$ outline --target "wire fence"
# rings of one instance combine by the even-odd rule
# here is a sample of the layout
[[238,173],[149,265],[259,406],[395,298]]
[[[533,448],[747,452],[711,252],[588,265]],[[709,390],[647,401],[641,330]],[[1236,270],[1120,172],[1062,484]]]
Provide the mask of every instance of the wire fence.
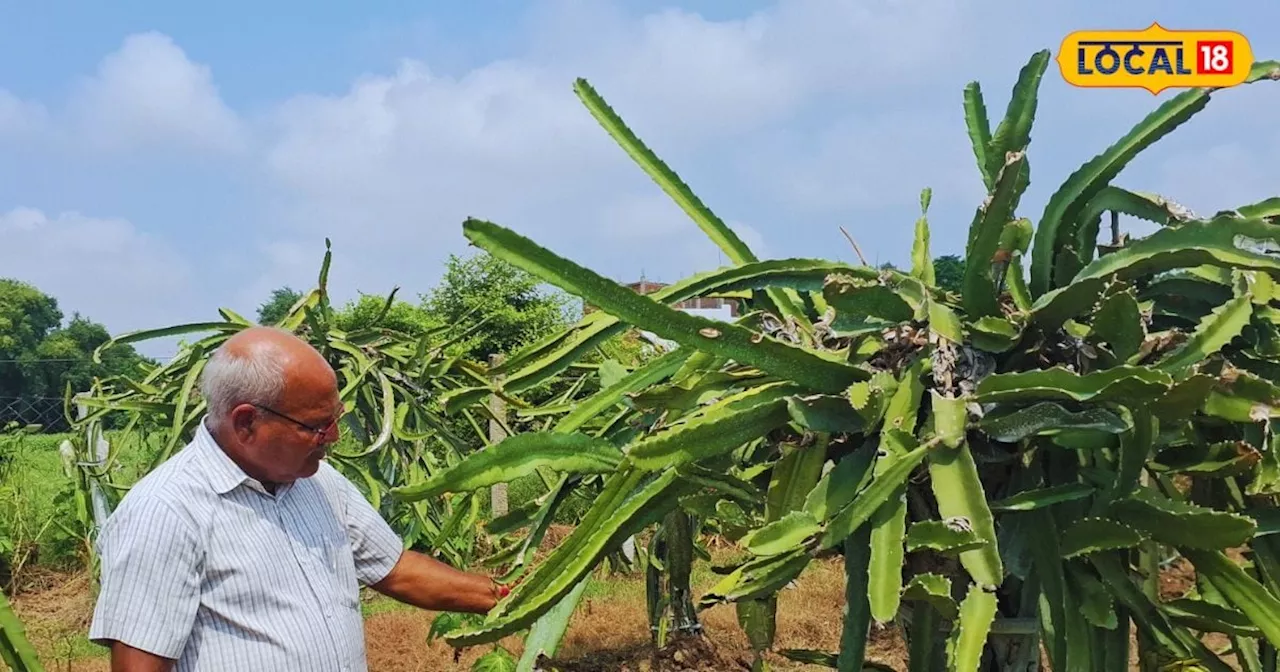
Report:
[[60,433],[70,431],[70,425],[64,411],[63,399],[56,397],[0,397],[0,430],[14,422],[23,425],[39,425],[41,433]]

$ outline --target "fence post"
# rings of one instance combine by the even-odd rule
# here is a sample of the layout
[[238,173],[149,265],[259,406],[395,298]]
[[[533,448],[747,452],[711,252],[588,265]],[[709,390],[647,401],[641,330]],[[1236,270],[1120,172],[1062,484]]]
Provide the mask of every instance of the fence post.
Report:
[[[498,483],[491,486],[491,508],[492,514],[495,518],[508,513],[508,483]],[[506,420],[506,409],[504,400],[497,394],[492,394],[489,400],[492,416]],[[507,437],[502,424],[494,419],[489,420],[489,440],[491,445],[499,442]],[[489,359],[489,365],[491,369],[500,365],[505,360],[505,356],[501,354],[490,354]],[[500,374],[492,377],[492,383],[496,386],[500,385],[503,378]]]

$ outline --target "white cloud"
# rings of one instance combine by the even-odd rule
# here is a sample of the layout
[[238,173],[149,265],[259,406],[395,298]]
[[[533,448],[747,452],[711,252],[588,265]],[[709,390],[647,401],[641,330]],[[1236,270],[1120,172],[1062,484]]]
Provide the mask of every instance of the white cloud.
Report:
[[611,239],[631,244],[671,243],[695,225],[676,203],[655,188],[652,193],[621,194],[600,209],[601,227],[596,233],[606,240]]
[[[503,224],[597,272],[621,281],[645,274],[668,281],[727,262],[700,230],[607,135],[571,91],[575,77],[586,77],[626,121],[761,256],[854,257],[837,226],[847,227],[869,257],[901,261],[909,252],[920,188],[933,187],[933,247],[938,254],[961,249],[971,215],[983,196],[962,118],[961,91],[966,81],[980,79],[993,125],[999,121],[1017,72],[1034,49],[1056,46],[1069,25],[1101,22],[1094,10],[1062,2],[1037,5],[967,0],[781,0],[749,16],[722,20],[675,8],[633,17],[612,3],[554,0],[540,4],[523,43],[509,42],[510,57],[454,72],[435,60],[405,58],[388,71],[367,73],[338,95],[295,94],[249,125],[223,102],[210,71],[162,34],[130,36],[73,95],[62,126],[87,135],[96,149],[157,148],[235,152],[258,161],[247,178],[263,199],[257,240],[238,239],[233,286],[224,293],[248,311],[283,283],[302,290],[314,283],[326,236],[334,241],[331,288],[337,300],[400,287],[407,298],[433,284],[448,253],[468,253],[460,223],[471,215]],[[1052,64],[1044,82],[1032,148],[1033,180],[1020,214],[1038,218],[1046,197],[1076,168],[1155,106],[1146,92],[1088,92],[1066,88]],[[1123,185],[1180,194],[1192,204],[1262,197],[1277,180],[1266,150],[1278,148],[1274,131],[1259,122],[1262,141],[1231,143],[1178,130],[1179,151],[1165,150],[1167,139],[1123,174]],[[0,130],[43,124],[44,107],[0,94]],[[1203,125],[1210,135],[1238,118],[1225,113]],[[101,300],[118,308],[124,293]],[[148,311],[147,325],[165,321]]]
[[1276,138],[1258,144],[1247,146],[1242,141],[1222,143],[1194,153],[1181,152],[1171,157],[1160,166],[1157,181],[1163,194],[1182,203],[1204,218],[1218,211],[1231,209],[1280,195],[1280,169],[1261,158],[1274,156],[1280,145]]
[[406,196],[415,190],[452,192],[458,188],[475,188],[466,170],[477,169],[490,173],[489,181],[497,183],[516,174],[523,179],[566,163],[582,145],[593,123],[569,96],[555,92],[554,81],[545,70],[520,63],[499,62],[474,70],[459,79],[434,74],[421,62],[406,61],[390,76],[367,76],[355,82],[347,94],[339,97],[301,96],[286,102],[275,115],[274,138],[267,154],[268,168],[284,185],[312,195],[332,194],[335,188],[362,197]]
[[1280,195],[1280,165],[1273,159],[1280,150],[1280,133],[1269,116],[1257,111],[1274,105],[1280,90],[1280,83],[1263,81],[1245,86],[1216,92],[1206,108],[1167,137],[1145,157],[1149,175],[1134,187],[1158,192],[1181,202],[1203,217],[1221,210],[1230,209]]
[[0,89],[0,136],[11,136],[15,137],[26,136],[44,131],[48,122],[47,112],[43,106],[37,103],[23,100],[8,91]]
[[56,297],[65,316],[75,311],[104,324],[113,332],[154,327],[210,311],[200,306],[192,306],[192,277],[186,261],[170,246],[123,219],[90,217],[72,211],[51,216],[38,209],[18,207],[0,215],[0,273],[27,282]]
[[726,223],[738,236],[747,247],[759,258],[769,258],[773,256],[770,246],[768,245],[760,231],[747,223],[731,220]]
[[564,71],[564,88],[572,77],[585,76],[645,137],[700,138],[729,136],[782,120],[800,110],[816,96],[832,94],[866,96],[890,90],[922,87],[937,74],[975,57],[954,50],[977,17],[967,1],[933,0],[906,3],[895,0],[784,0],[739,19],[710,20],[693,11],[670,8],[634,19],[603,3],[592,6],[579,2],[548,2],[538,16],[532,57]]
[[183,50],[166,35],[150,32],[131,35],[125,39],[120,49],[101,60],[95,75],[80,82],[69,104],[68,113],[80,139],[98,149],[111,150],[140,147],[155,149],[176,144],[189,149],[235,153],[245,148],[244,130],[236,114],[224,104],[215,85],[209,68],[191,61]]
[[0,88],[0,137],[12,143],[16,138],[75,156],[85,151],[116,152],[143,150],[153,153],[171,151],[239,155],[252,147],[248,126],[222,101],[209,67],[190,60],[185,52],[168,36],[154,32],[128,35],[117,50],[103,57],[93,75],[76,80],[66,106],[51,111],[44,103],[24,99]]
[[[642,271],[650,278],[670,282],[686,275],[730,264],[729,259],[673,200],[655,188],[638,193],[620,194],[600,207],[591,220],[600,222],[599,228],[579,231],[576,250],[590,249],[586,254],[576,251],[569,254],[576,262],[620,282],[630,282]],[[744,222],[730,219],[726,223],[758,258],[768,258],[773,253],[759,230]],[[651,256],[637,254],[636,250],[659,251]]]
[[912,110],[888,114],[862,113],[836,121],[806,138],[788,134],[769,143],[769,150],[748,168],[761,184],[774,190],[781,203],[799,215],[840,213],[856,210],[918,205],[920,189],[931,186],[935,193],[964,194],[981,199],[981,184],[970,145],[958,116]]
[[[435,281],[446,254],[465,250],[460,224],[468,215],[492,220],[518,229],[555,248],[572,231],[594,226],[585,219],[592,209],[617,194],[607,178],[625,158],[547,69],[515,62],[496,62],[456,78],[434,74],[424,64],[407,61],[392,75],[363,77],[342,97],[301,96],[283,104],[272,119],[272,142],[264,149],[266,178],[277,194],[269,220],[283,224],[270,232],[285,240],[304,240],[318,244],[328,235],[335,245],[334,287],[381,293],[398,283],[408,292],[423,291]],[[634,170],[631,184],[646,179]]]
[[[247,247],[246,260],[235,269],[248,277],[248,282],[236,286],[229,296],[230,304],[236,306],[250,319],[255,319],[257,308],[267,300],[273,290],[286,286],[300,292],[306,292],[315,286],[324,255],[323,239],[313,241],[277,240],[262,242]],[[352,256],[345,250],[336,250],[330,277],[331,300],[339,304],[357,293],[346,286]]]
[[760,14],[740,20],[712,22],[685,10],[669,9],[621,26],[615,39],[597,51],[579,52],[556,64],[565,73],[563,89],[570,82],[569,73],[585,76],[621,114],[653,132],[686,135],[697,133],[728,134],[783,115],[793,108],[801,98],[803,82],[796,81],[789,64],[772,57],[768,50],[772,20]]
[[[931,141],[935,117],[897,116],[865,129],[848,119],[830,133],[832,141],[859,155],[854,166],[832,175],[823,172],[841,160],[836,151],[806,140],[818,157],[757,141],[744,149],[743,135],[811,112],[826,97],[871,94],[900,87],[925,88],[941,70],[935,59],[964,38],[956,32],[975,16],[965,5],[940,0],[911,5],[888,0],[832,4],[792,0],[740,20],[713,21],[676,8],[631,19],[605,5],[553,3],[538,14],[530,53],[517,60],[494,61],[458,76],[441,75],[422,62],[405,59],[392,74],[362,76],[341,96],[295,96],[273,114],[265,156],[266,178],[279,189],[269,221],[284,223],[275,233],[284,240],[333,238],[336,250],[334,276],[378,292],[400,282],[416,289],[434,281],[441,258],[464,247],[460,224],[468,215],[493,220],[610,276],[630,276],[644,267],[666,276],[696,272],[726,262],[698,229],[607,135],[572,92],[574,78],[585,75],[632,128],[700,193],[716,191],[698,172],[724,175],[751,161],[771,168],[735,185],[713,206],[722,217],[763,225],[758,215],[733,202],[733,192],[759,188],[781,170],[791,171],[792,183],[783,183],[782,205],[789,210],[798,199],[827,212],[883,199],[886,182],[910,178],[924,156],[897,157],[896,140]],[[864,196],[850,195],[848,177],[865,176]],[[898,200],[914,202],[921,184],[910,184]],[[751,228],[746,235],[760,240],[763,229]]]

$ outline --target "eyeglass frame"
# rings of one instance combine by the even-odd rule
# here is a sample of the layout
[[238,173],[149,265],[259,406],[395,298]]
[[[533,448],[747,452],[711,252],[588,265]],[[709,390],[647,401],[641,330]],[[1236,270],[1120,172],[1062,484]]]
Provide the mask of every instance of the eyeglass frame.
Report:
[[260,410],[265,411],[299,426],[313,434],[317,442],[324,440],[328,435],[331,429],[336,433],[343,415],[341,414],[324,427],[318,428],[298,420],[272,408],[264,405],[256,404],[250,404]]

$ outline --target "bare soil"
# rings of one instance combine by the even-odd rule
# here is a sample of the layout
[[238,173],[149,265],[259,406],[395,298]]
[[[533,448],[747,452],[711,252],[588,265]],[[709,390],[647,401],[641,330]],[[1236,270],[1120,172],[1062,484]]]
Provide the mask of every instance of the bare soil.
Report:
[[[599,584],[585,596],[550,667],[567,672],[642,670],[749,670],[754,654],[737,624],[733,606],[715,606],[699,614],[707,636],[700,640],[674,640],[658,651],[649,642],[642,575],[599,576]],[[109,666],[105,650],[85,640],[93,609],[87,574],[47,574],[32,579],[29,589],[13,598],[13,603],[47,670],[72,672],[108,672]],[[469,670],[473,662],[490,650],[487,646],[457,652],[439,640],[427,643],[427,635],[436,613],[418,610],[370,593],[369,603],[377,606],[365,620],[367,656],[371,672],[425,672]],[[843,575],[838,559],[816,561],[795,585],[780,592],[775,648],[837,650],[843,606]],[[869,649],[869,659],[904,670],[905,648],[895,629],[878,634]],[[801,664],[772,653],[765,655],[773,670],[821,670],[827,668]],[[499,643],[518,657],[522,651],[519,637],[511,637]],[[695,590],[705,589],[714,576],[695,586]]]
[[[577,609],[555,659],[544,664],[544,669],[565,672],[625,672],[749,671],[754,655],[730,605],[717,606],[699,613],[706,637],[690,639],[675,638],[659,651],[649,642],[642,575],[599,575]],[[49,672],[109,672],[106,651],[85,639],[93,609],[87,574],[59,574],[45,571],[28,575],[24,591],[11,600]],[[367,590],[366,645],[371,672],[468,671],[475,660],[489,651],[489,646],[456,651],[439,640],[428,643],[427,634],[437,614],[402,605]],[[779,593],[775,650],[794,649],[837,650],[844,604],[842,568],[838,558],[814,561],[798,581]],[[906,670],[906,647],[898,627],[873,628],[867,659],[896,670]],[[1195,584],[1194,569],[1181,558],[1160,574],[1161,599],[1181,597]],[[775,653],[765,654],[771,669],[782,671],[823,670],[828,668],[797,663]],[[1223,651],[1229,643],[1223,635],[1209,634],[1204,639],[1212,650]],[[510,637],[498,643],[517,657],[523,652],[520,637]],[[701,593],[719,576],[695,573],[695,593]],[[553,546],[565,531],[558,529],[545,546]],[[1136,641],[1132,642],[1133,661],[1136,670]],[[724,552],[713,547],[713,556]]]

